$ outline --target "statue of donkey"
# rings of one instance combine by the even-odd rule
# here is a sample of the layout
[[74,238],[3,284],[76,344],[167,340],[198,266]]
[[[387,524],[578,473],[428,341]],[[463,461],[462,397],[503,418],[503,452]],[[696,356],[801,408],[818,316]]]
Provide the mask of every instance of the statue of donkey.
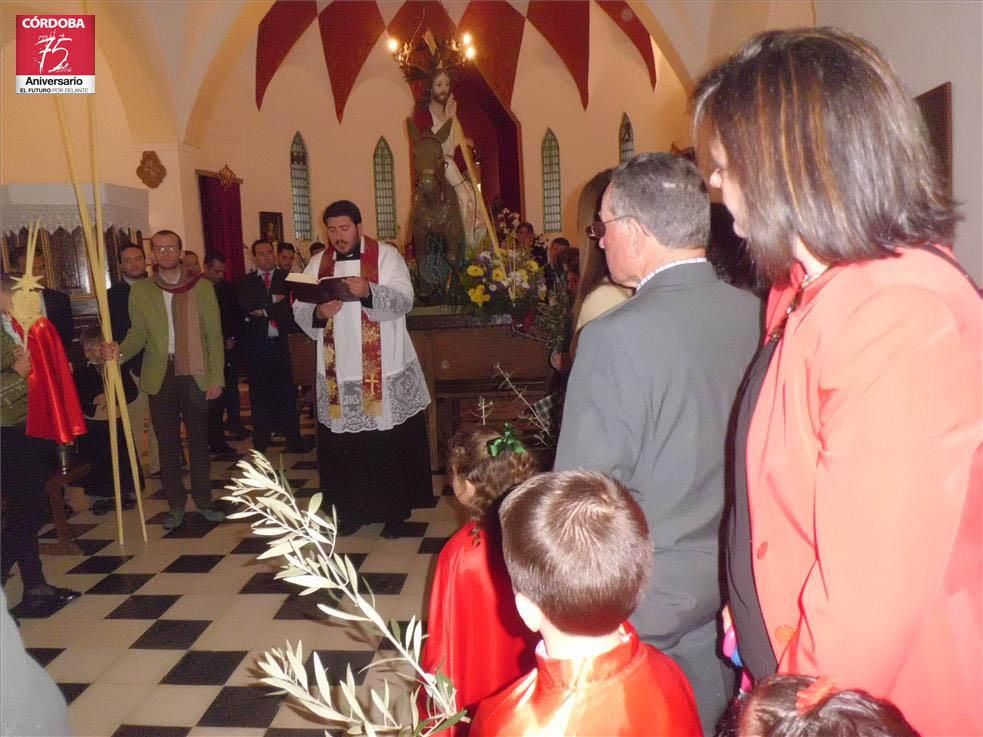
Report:
[[427,294],[420,296],[441,299],[458,283],[465,250],[465,234],[458,202],[453,187],[444,175],[446,164],[442,145],[450,133],[451,120],[444,124],[435,134],[428,131],[421,132],[410,118],[408,124],[412,144],[414,168],[417,176],[412,213],[412,229],[420,276]]

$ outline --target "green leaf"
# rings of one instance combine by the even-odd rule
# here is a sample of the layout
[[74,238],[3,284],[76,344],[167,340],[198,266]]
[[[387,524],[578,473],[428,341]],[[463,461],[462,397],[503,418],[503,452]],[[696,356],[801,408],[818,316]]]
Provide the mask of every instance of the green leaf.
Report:
[[312,515],[319,509],[324,495],[320,492],[313,494],[308,503],[307,511]]
[[313,654],[313,668],[318,689],[322,699],[330,703],[330,686],[328,682],[326,674],[320,660],[318,653],[315,651]]

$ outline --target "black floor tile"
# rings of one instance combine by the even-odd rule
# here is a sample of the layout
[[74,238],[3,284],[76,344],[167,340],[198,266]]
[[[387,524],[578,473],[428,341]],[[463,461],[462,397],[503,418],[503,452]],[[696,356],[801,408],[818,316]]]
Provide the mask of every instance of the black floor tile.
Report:
[[90,557],[82,563],[67,571],[68,574],[84,574],[111,573],[132,558],[132,556],[100,556],[96,555]]
[[360,578],[371,590],[374,594],[381,595],[395,595],[401,593],[408,574],[396,573],[361,573]]
[[326,730],[313,729],[315,730],[305,729],[275,728],[270,728],[265,732],[264,737],[324,737]]
[[306,596],[296,595],[297,587],[294,587],[294,594],[287,598],[273,617],[274,620],[304,620],[323,621],[328,617],[316,606],[321,603],[335,608],[338,604],[323,592],[316,592]]
[[153,578],[155,574],[119,574],[113,573],[108,575],[85,593],[90,594],[133,594],[146,583]]
[[90,684],[84,683],[58,683],[56,684],[61,691],[66,701],[69,705],[80,695],[87,689]]
[[43,667],[47,666],[55,658],[65,650],[62,648],[26,648],[27,652]]
[[273,538],[254,536],[243,538],[239,543],[230,553],[233,554],[243,554],[258,555],[268,549],[268,542]]
[[135,595],[130,597],[110,613],[106,619],[148,619],[157,620],[181,597],[177,595]]
[[225,557],[222,555],[181,555],[161,572],[168,573],[207,573]]
[[198,723],[199,726],[256,728],[269,728],[283,700],[283,696],[270,696],[272,688],[265,686],[259,687],[224,687],[208,708]]
[[196,686],[223,685],[228,679],[247,655],[247,651],[192,651],[187,652],[175,666],[171,669],[160,683],[167,685],[187,685]]
[[[371,663],[375,656],[374,651],[364,650],[316,650],[322,666],[325,670],[329,682],[336,683],[346,678],[347,668],[350,663],[356,685],[361,685],[365,679],[366,673],[362,669]],[[313,667],[313,653],[308,658],[305,665],[310,683],[316,683]]]
[[89,539],[78,538],[72,541],[82,550],[84,555],[89,556],[95,555],[104,548],[114,542],[113,540]]
[[441,537],[424,537],[421,542],[418,551],[419,554],[439,554],[447,542],[449,538]]
[[415,503],[413,508],[435,508],[439,501],[439,496],[431,494],[421,503]]
[[145,631],[137,641],[130,645],[130,649],[170,649],[185,650],[189,649],[202,633],[211,625],[211,621],[201,620],[158,620]]
[[246,583],[239,593],[242,594],[296,594],[299,587],[281,580],[274,579],[275,572],[265,572],[256,574]]
[[176,529],[171,531],[164,535],[164,539],[196,539],[205,537],[210,532],[217,527],[219,523],[213,523],[209,522],[196,512],[187,512],[182,525]]
[[129,725],[123,724],[112,735],[112,737],[187,737],[191,730],[191,727],[159,726],[137,725]]
[[[403,532],[402,537],[424,537],[429,523],[423,522],[404,522],[401,527]],[[387,525],[383,530],[383,534],[387,533],[388,527]]]
[[351,560],[357,572],[360,568],[360,567],[364,562],[368,554],[362,553],[351,553],[347,554],[343,554]]
[[[95,528],[98,524],[68,523],[71,538],[75,538]],[[57,539],[57,532],[53,526],[38,536],[41,540]]]
[[318,462],[315,460],[303,460],[295,462],[291,467],[291,470],[318,470]]

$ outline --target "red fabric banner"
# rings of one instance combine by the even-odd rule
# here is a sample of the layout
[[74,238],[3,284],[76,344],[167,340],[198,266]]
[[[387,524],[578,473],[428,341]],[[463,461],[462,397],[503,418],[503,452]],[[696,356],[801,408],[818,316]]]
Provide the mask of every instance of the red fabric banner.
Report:
[[601,9],[610,17],[629,38],[639,51],[648,69],[651,83],[654,90],[657,80],[656,63],[650,36],[645,27],[625,0],[596,0]]
[[337,119],[341,123],[345,106],[361,69],[385,28],[385,24],[376,2],[372,0],[335,0],[321,12],[318,18],[324,54],[335,103]]
[[474,38],[478,52],[474,62],[505,108],[510,108],[525,23],[524,17],[509,4],[482,0],[469,3],[459,25],[459,32],[470,32]]
[[225,280],[233,284],[245,275],[245,264],[243,250],[244,241],[242,227],[240,186],[237,182],[226,188],[216,176],[199,175],[198,178],[204,240],[205,252],[213,251],[224,256],[226,265]]
[[290,50],[304,32],[317,17],[317,3],[313,0],[277,0],[259,24],[257,43],[256,74],[256,106],[260,110],[266,90],[279,67]]
[[401,43],[405,42],[416,36],[422,37],[427,29],[431,30],[435,38],[448,38],[454,36],[456,32],[455,26],[442,4],[436,0],[416,0],[404,3],[388,26],[387,31]]
[[589,26],[590,4],[582,0],[530,0],[526,17],[552,46],[571,73],[579,90],[583,107],[587,108],[589,97],[588,87],[590,31]]
[[[31,370],[28,376],[28,408],[25,434],[31,437],[51,440],[63,444],[74,443],[76,436],[86,434],[87,428],[72,374],[61,339],[52,323],[42,317],[31,326],[26,342],[31,361]],[[22,327],[14,321],[15,329],[23,335]]]

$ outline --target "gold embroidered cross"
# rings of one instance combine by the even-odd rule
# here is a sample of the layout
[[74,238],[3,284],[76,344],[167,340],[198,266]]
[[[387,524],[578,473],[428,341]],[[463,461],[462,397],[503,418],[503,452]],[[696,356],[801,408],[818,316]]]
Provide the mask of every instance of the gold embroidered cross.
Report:
[[373,371],[369,375],[366,381],[368,384],[370,393],[374,396],[378,383],[377,372]]

